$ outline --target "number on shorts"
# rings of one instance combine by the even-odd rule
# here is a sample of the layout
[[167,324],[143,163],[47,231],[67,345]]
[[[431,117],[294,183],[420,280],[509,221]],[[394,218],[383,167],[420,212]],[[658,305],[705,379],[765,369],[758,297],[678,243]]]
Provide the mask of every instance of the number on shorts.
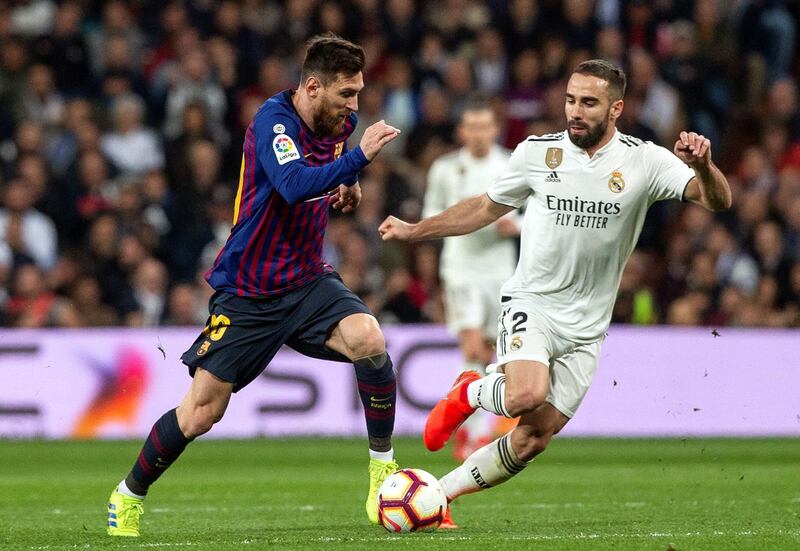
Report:
[[223,315],[215,315],[211,315],[210,325],[206,326],[204,331],[212,341],[220,341],[231,322],[227,316]]
[[525,312],[517,312],[513,314],[512,319],[514,323],[512,326],[512,334],[518,333],[527,331],[523,325],[527,321],[528,317]]

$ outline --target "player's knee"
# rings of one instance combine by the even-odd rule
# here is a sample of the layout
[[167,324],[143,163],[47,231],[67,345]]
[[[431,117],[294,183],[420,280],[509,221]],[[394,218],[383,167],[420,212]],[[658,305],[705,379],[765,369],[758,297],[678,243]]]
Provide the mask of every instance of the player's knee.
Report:
[[[371,327],[363,332],[359,339],[355,342],[351,344],[350,348],[353,360],[359,360],[365,358],[374,358],[385,354],[385,340],[383,335],[379,328]],[[381,368],[383,361],[380,365],[375,367]]]
[[192,409],[188,416],[187,421],[187,427],[181,427],[184,433],[187,438],[194,438],[210,431],[214,424],[221,420],[224,414],[224,408],[217,407],[213,405],[209,404],[202,406],[198,406]]
[[546,392],[538,389],[526,389],[528,388],[516,389],[506,385],[505,403],[506,409],[512,417],[516,417],[533,411],[545,401],[546,397]]

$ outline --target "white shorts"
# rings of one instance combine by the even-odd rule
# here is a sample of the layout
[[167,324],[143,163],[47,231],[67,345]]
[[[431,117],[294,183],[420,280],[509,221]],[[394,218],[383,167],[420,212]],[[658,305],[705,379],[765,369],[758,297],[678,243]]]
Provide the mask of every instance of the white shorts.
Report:
[[537,307],[524,300],[512,298],[502,304],[502,311],[498,325],[497,352],[497,365],[501,366],[512,361],[521,360],[536,361],[549,366],[549,387],[547,401],[567,417],[573,417],[592,382],[598,363],[603,338],[591,344],[578,344],[564,339],[557,334],[546,320],[537,313]]
[[461,331],[467,329],[482,329],[487,340],[494,341],[497,337],[498,319],[501,311],[500,298],[500,293],[504,280],[478,280],[470,282],[445,282],[445,311],[448,329],[456,335]]

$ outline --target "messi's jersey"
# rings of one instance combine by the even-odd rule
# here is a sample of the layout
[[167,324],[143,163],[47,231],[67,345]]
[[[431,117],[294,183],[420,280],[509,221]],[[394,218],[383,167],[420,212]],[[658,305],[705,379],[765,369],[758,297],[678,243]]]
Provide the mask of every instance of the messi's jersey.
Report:
[[258,111],[246,132],[232,231],[205,278],[214,289],[242,296],[260,297],[278,295],[307,283],[331,268],[322,258],[323,238],[328,221],[329,193],[341,184],[352,185],[357,181],[358,173],[368,162],[359,146],[347,152],[346,141],[356,126],[357,118],[354,112],[345,120],[341,134],[334,137],[317,137],[298,115],[292,103],[292,91],[284,91],[267,100]]

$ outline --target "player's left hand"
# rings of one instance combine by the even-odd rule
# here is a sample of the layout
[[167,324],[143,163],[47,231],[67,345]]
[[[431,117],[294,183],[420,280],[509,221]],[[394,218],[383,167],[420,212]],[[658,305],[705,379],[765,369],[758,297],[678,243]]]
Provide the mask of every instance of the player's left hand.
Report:
[[353,211],[358,207],[362,195],[359,183],[357,182],[351,186],[347,186],[342,183],[333,194],[331,199],[333,209],[340,210],[344,213],[348,213]]
[[707,167],[711,161],[711,145],[710,140],[701,135],[694,132],[690,132],[682,131],[674,147],[674,153],[679,159],[693,168],[700,168]]
[[379,228],[379,232],[383,241],[393,240],[408,241],[411,239],[412,225],[404,221],[393,216],[388,216],[382,223]]

